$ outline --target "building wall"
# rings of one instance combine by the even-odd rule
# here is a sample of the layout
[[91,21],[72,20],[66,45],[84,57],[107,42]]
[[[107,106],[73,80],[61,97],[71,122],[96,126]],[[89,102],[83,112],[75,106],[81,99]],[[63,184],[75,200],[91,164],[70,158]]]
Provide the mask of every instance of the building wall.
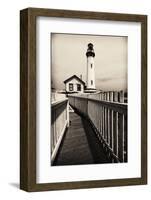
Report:
[[[65,88],[67,92],[76,92],[83,93],[84,91],[84,86],[80,81],[75,78],[74,78],[65,84]],[[73,85],[73,91],[70,91],[69,88],[69,84],[72,83]],[[81,91],[77,91],[77,84],[80,84],[81,86]]]

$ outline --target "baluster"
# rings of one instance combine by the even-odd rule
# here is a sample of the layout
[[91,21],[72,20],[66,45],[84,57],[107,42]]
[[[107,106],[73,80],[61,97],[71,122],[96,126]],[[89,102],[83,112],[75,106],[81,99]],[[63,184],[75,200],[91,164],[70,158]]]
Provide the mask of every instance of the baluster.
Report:
[[119,113],[118,114],[118,155],[120,162],[124,162],[124,115]]
[[124,91],[120,91],[119,94],[119,101],[120,103],[124,103]]
[[109,101],[112,102],[113,102],[113,92],[111,90],[109,93]]
[[96,127],[97,127],[97,123],[96,120],[97,116],[96,118],[97,112],[96,108],[93,102],[93,106],[94,110],[93,108],[94,117],[93,115],[94,120],[95,124],[94,122],[95,126]]
[[57,109],[57,113],[58,117],[56,118],[57,122],[57,131],[56,144],[57,142],[59,137],[59,133],[60,129],[59,131],[60,125],[59,127],[60,123],[60,120],[59,109]]
[[97,127],[97,111],[96,106],[93,102],[94,108],[94,114],[95,124],[96,129]]
[[[113,110],[108,111],[111,113],[109,113],[110,117],[110,146],[113,151],[113,145],[114,141],[113,134]],[[113,92],[110,92],[109,99],[110,102],[113,102]]]
[[[110,144],[110,111],[108,107],[107,109],[107,142],[109,146]],[[107,101],[109,101],[109,92],[107,92]]]
[[98,116],[97,121],[98,121],[98,125],[97,126],[99,127],[97,127],[100,134],[100,104],[97,103]]
[[128,158],[127,157],[128,153],[127,150],[128,152],[127,144],[128,140],[127,131],[127,115],[124,115],[124,162],[127,162]]
[[105,94],[106,93],[102,92],[102,99],[104,102],[105,98]]
[[109,92],[107,92],[106,95],[106,97],[107,95],[106,100],[109,101]]
[[101,92],[101,102],[103,99],[103,92]]
[[105,125],[104,123],[105,128],[104,126],[105,130],[104,134],[105,136],[105,140],[107,143],[107,110],[105,106],[104,109],[104,121]]
[[100,133],[102,136],[102,106],[100,104]]
[[55,133],[54,137],[55,141],[54,139],[54,145],[56,145],[57,137],[57,119],[56,121],[57,110],[54,110],[55,121],[54,119],[55,123]]
[[100,92],[99,96],[99,100],[102,100],[102,92]]
[[51,154],[52,154],[54,147],[54,133],[55,135],[54,126],[54,113],[52,108],[51,111]]
[[[118,155],[118,112],[113,111],[113,125],[114,139],[114,151],[115,155],[119,156]],[[113,98],[114,102],[118,102],[118,92],[114,92]]]
[[56,131],[57,127],[56,116],[56,110],[54,108],[54,146],[55,148],[56,140],[56,133],[57,135]]
[[99,108],[98,103],[95,103],[96,111],[97,115],[96,116],[96,120],[97,130],[99,130]]
[[99,132],[99,118],[100,120],[99,115],[99,106],[97,102],[96,106],[97,112],[97,128]]
[[[125,133],[124,132],[124,114],[117,114],[119,115],[118,118],[119,122],[118,124],[119,128],[118,139],[119,146],[118,150],[119,154],[118,154],[120,162],[124,162],[124,134],[127,134]],[[124,103],[124,93],[125,92],[121,91],[119,93],[119,101],[120,103]]]
[[105,130],[104,125],[105,124],[104,121],[105,112],[104,114],[105,110],[103,106],[102,109],[102,131],[103,139],[105,139],[105,133],[104,135]]
[[106,102],[106,92],[104,92],[104,99]]
[[[106,107],[104,107],[104,138],[105,142],[107,138],[106,131]],[[105,102],[106,98],[106,92],[103,93],[104,95],[103,101],[104,100]]]

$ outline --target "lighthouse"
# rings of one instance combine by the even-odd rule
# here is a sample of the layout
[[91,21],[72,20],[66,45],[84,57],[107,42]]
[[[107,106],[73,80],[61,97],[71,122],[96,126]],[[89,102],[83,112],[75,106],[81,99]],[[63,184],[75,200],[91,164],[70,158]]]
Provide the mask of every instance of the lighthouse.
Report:
[[95,53],[93,48],[93,44],[91,43],[89,43],[88,46],[87,53],[86,51],[87,63],[87,69],[86,84],[86,88],[85,92],[89,92],[91,93],[96,91],[95,84],[95,70],[94,61]]

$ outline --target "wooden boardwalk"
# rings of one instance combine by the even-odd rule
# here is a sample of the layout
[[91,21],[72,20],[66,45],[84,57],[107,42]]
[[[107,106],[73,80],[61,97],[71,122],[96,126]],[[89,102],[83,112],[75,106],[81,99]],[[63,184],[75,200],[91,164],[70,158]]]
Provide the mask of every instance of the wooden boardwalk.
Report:
[[106,163],[110,163],[110,162],[104,153],[98,140],[90,125],[87,121],[86,119],[82,118],[77,114],[71,111],[70,116],[70,125],[65,134],[65,136],[60,147],[58,154],[53,165],[57,166],[62,165],[72,165],[85,164]]

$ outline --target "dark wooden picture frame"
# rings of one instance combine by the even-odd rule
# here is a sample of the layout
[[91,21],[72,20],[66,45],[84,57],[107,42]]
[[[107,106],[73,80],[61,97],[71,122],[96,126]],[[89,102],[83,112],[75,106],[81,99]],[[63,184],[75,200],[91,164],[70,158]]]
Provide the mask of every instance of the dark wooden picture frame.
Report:
[[[82,11],[60,10],[48,9],[32,8],[28,8],[20,11],[20,17],[20,188],[26,191],[35,191],[58,190],[68,189],[91,188],[104,187],[115,186],[136,185],[140,185],[147,184],[147,15],[123,14],[114,13],[92,12]],[[39,16],[52,17],[71,18],[78,19],[101,20],[105,20],[127,22],[141,22],[141,177],[139,178],[111,179],[113,180],[94,180],[84,181],[70,182],[48,183],[37,184],[36,181],[36,18]]]

